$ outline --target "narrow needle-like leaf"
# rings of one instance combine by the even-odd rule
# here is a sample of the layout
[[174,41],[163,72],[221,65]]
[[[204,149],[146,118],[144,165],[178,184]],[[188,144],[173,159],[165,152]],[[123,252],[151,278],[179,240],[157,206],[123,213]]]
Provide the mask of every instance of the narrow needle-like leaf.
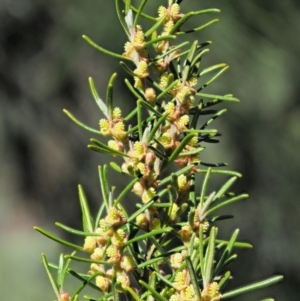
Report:
[[283,276],[279,275],[281,276],[277,276],[258,282],[239,288],[233,290],[222,294],[222,299],[226,299],[255,290],[267,287],[267,286],[280,282],[283,278]]
[[89,208],[86,196],[85,195],[83,188],[81,185],[78,185],[79,200],[80,202],[82,213],[82,219],[84,232],[93,232],[93,226],[92,219]]
[[79,246],[68,242],[52,234],[47,231],[44,230],[40,228],[35,226],[34,229],[44,235],[57,242],[72,248],[78,250],[82,251],[84,250],[82,246]]
[[59,288],[58,285],[53,276],[49,267],[49,265],[46,257],[45,254],[42,254],[42,261],[47,274],[51,283],[53,289],[56,295],[58,301],[60,298]]

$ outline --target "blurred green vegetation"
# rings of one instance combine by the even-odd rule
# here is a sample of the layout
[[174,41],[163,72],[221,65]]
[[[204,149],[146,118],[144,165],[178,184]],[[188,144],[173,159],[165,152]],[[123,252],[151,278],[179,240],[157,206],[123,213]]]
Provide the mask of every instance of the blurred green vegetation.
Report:
[[[123,75],[116,60],[107,57],[88,46],[80,37],[84,33],[104,47],[122,52],[126,38],[115,16],[114,1],[72,1],[2,0],[0,4],[0,109],[1,169],[0,188],[1,204],[0,217],[2,246],[0,253],[0,271],[1,297],[12,301],[27,300],[53,300],[54,296],[48,283],[39,258],[41,251],[50,254],[50,260],[55,261],[61,251],[59,246],[34,232],[31,227],[36,224],[54,230],[52,225],[56,220],[75,227],[80,221],[80,212],[77,200],[77,183],[83,184],[95,209],[101,203],[97,175],[97,165],[105,163],[108,159],[90,151],[86,147],[90,135],[73,125],[61,112],[62,108],[67,108],[82,121],[96,127],[100,116],[95,108],[88,87],[87,78],[92,75],[100,93],[104,96],[107,81],[112,72],[120,70],[115,95],[119,106],[128,112],[134,106],[122,80]],[[241,252],[234,268],[234,286],[268,277],[275,273],[283,273],[287,280],[282,284],[242,298],[246,301],[257,300],[263,296],[276,296],[278,300],[298,300],[300,262],[297,258],[300,248],[299,205],[298,201],[300,168],[299,152],[300,148],[300,74],[300,2],[296,0],[279,1],[257,0],[248,1],[228,0],[205,1],[184,0],[183,10],[215,6],[221,8],[220,23],[194,35],[193,39],[214,41],[203,64],[226,62],[232,67],[208,92],[215,93],[232,93],[243,101],[238,105],[227,105],[228,113],[218,121],[218,127],[224,135],[219,145],[209,145],[203,161],[228,162],[231,167],[244,174],[235,189],[250,192],[251,199],[232,208],[235,219],[228,222],[228,229],[221,231],[225,236],[229,229],[241,228],[241,238],[254,243],[255,249]],[[112,183],[121,188],[127,177],[117,179],[111,174]],[[149,11],[155,11],[156,1],[150,0],[148,6]],[[190,27],[205,21],[200,16]]]

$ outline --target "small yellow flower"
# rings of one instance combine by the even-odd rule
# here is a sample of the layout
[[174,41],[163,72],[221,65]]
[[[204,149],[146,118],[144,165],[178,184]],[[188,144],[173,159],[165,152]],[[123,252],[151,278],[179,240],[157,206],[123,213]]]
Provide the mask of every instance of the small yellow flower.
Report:
[[144,154],[144,147],[142,142],[138,141],[134,143],[133,147],[134,151],[133,156],[137,158],[138,158]]
[[109,140],[108,142],[108,146],[113,149],[116,150],[120,151],[119,150],[119,146],[118,143],[114,140]]
[[169,34],[172,29],[174,26],[174,22],[172,20],[168,21],[166,24],[165,22],[164,31],[162,35],[167,34]]
[[110,126],[108,121],[105,119],[101,119],[99,122],[100,129],[101,133],[105,136],[107,136],[111,134],[110,130]]
[[150,220],[149,227],[150,230],[157,230],[161,228],[161,223],[159,219],[157,218],[152,218],[154,219]]
[[171,211],[170,216],[170,220],[174,221],[175,220],[177,216],[177,212],[179,209],[178,205],[175,203],[174,204],[173,202]]
[[95,248],[95,249],[91,256],[91,259],[96,260],[102,260],[105,254],[104,252],[104,248],[100,248],[99,247]]
[[187,177],[183,174],[182,174],[178,176],[177,181],[178,186],[179,190],[181,190],[186,186],[187,182]]
[[208,295],[211,297],[215,297],[219,295],[219,286],[217,282],[212,282],[209,286]]
[[196,135],[189,141],[188,145],[192,146],[193,147],[197,145],[198,141],[198,136],[199,138],[198,134]]
[[133,192],[137,195],[141,197],[143,193],[145,188],[144,187],[140,182],[136,182],[133,187],[132,192]]
[[159,138],[159,142],[167,149],[172,147],[172,141],[171,137],[169,133],[165,133]]
[[182,301],[182,299],[178,293],[175,293],[177,294],[173,294],[170,298],[170,301]]
[[192,234],[192,230],[190,225],[188,224],[184,226],[183,226],[181,230],[178,231],[178,233],[183,240],[184,241],[186,242],[189,241]]
[[114,226],[115,227],[123,225],[126,221],[126,219],[124,215],[121,211],[114,207],[110,207],[112,208],[109,208],[107,216],[105,217],[105,221],[108,227],[110,227]]
[[166,112],[170,114],[174,114],[175,110],[175,104],[172,102],[168,102],[164,107],[165,112]]
[[160,80],[160,84],[159,82],[160,87],[164,89],[167,88],[168,82],[168,75],[165,73],[161,75]]
[[121,260],[121,261],[120,265],[123,270],[128,273],[128,272],[132,271],[135,267],[135,262],[133,258],[133,256],[129,255],[124,255]]
[[123,274],[119,275],[118,274],[116,281],[119,285],[120,283],[122,288],[126,288],[126,287],[130,286],[130,281],[128,276]]
[[143,228],[147,226],[148,222],[148,220],[146,214],[142,213],[140,214],[136,217],[136,224],[139,226]]
[[136,28],[136,32],[135,30],[134,36],[132,40],[132,44],[137,51],[144,49],[145,39],[144,34],[142,30],[141,26],[137,25]]
[[142,198],[142,202],[145,204],[147,203],[155,197],[156,193],[155,189],[152,187],[148,189],[143,192]]
[[177,92],[176,99],[181,103],[183,103],[188,100],[191,95],[190,89],[186,86],[185,86],[183,87],[182,87],[178,93]]
[[143,81],[137,76],[135,76],[134,79],[134,87],[140,90],[144,89],[143,88]]
[[209,285],[202,291],[201,296],[202,297],[201,300],[214,301],[218,301],[221,299],[221,295],[219,292],[219,286],[217,282],[212,282],[211,284],[207,284]]
[[186,298],[188,300],[193,300],[195,297],[195,292],[192,284],[190,284],[184,291],[183,296],[184,294],[184,298]]
[[120,252],[117,246],[113,245],[110,245],[106,250],[106,254],[109,258],[109,262],[114,263],[115,263],[119,262],[121,257]]
[[112,115],[113,119],[120,119],[122,114],[122,112],[120,108],[119,107],[115,107],[117,108],[114,108]]
[[180,126],[184,126],[188,125],[189,121],[189,117],[188,115],[185,115],[181,116],[178,122],[178,123]]
[[180,8],[179,4],[175,3],[171,5],[170,11],[173,16],[174,17],[180,13]]
[[183,289],[188,285],[186,284],[187,278],[187,270],[184,269],[176,274],[173,285],[174,288],[179,291]]
[[165,15],[167,10],[164,6],[160,6],[158,9],[158,14],[160,19],[161,18]]
[[118,229],[114,234],[111,239],[112,244],[118,247],[122,247],[124,245],[126,238],[126,234],[124,230],[120,229]]
[[113,128],[111,130],[111,134],[118,140],[122,141],[127,135],[125,131],[124,132],[125,127],[124,123],[122,121],[118,121],[120,122],[115,123]]
[[96,284],[103,292],[107,292],[111,282],[109,279],[103,276],[97,276],[96,279]]
[[147,168],[145,164],[143,163],[138,163],[137,166],[138,170],[140,171],[142,175],[146,175],[147,171]]
[[134,73],[137,77],[142,79],[148,77],[149,75],[148,66],[146,62],[144,61],[140,61],[137,66],[137,67],[134,71]]
[[177,269],[181,266],[184,261],[184,258],[182,254],[180,253],[175,253],[170,256],[170,260],[172,268],[176,270]]
[[145,97],[148,102],[152,105],[154,105],[156,101],[156,93],[154,89],[152,88],[147,88],[145,91]]
[[189,80],[188,82],[190,86],[191,87],[192,87],[196,86],[198,82],[198,78],[196,76],[192,76]]
[[97,241],[96,236],[87,236],[85,239],[84,245],[83,247],[86,252],[92,253],[95,249],[97,246]]

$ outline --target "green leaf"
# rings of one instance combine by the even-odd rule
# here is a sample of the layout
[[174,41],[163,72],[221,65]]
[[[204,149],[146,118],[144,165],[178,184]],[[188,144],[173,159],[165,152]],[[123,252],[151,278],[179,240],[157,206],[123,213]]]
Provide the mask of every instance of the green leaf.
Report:
[[164,36],[160,36],[156,38],[154,38],[145,43],[144,47],[148,47],[161,41],[167,41],[171,39],[176,39],[176,35],[162,35]]
[[155,19],[156,22],[155,23],[148,31],[147,29],[147,33],[146,31],[144,35],[147,39],[150,35],[151,36],[152,33],[155,32],[156,29],[164,23],[166,16],[165,16],[159,20]]
[[187,144],[191,141],[192,138],[196,136],[196,133],[189,133],[189,134],[185,136],[179,145],[171,154],[168,161],[170,163],[177,159],[179,155],[183,150]]
[[169,300],[165,298],[158,292],[145,282],[141,280],[139,280],[139,283],[149,291],[155,299],[155,300],[160,301],[167,301]]
[[131,61],[132,60],[128,58],[117,53],[115,53],[105,49],[102,47],[98,45],[94,42],[88,37],[85,35],[84,35],[81,37],[93,47],[99,51],[109,56],[123,60],[127,60]]
[[64,109],[63,108],[63,112],[76,124],[82,128],[90,132],[101,135],[103,134],[98,130],[92,128],[88,126],[81,122],[72,115],[68,110]]
[[199,255],[200,267],[202,278],[203,278],[205,274],[204,261],[204,245],[203,228],[203,223],[200,223],[199,232],[199,246],[198,251],[199,249]]
[[264,288],[273,284],[277,283],[283,279],[283,276],[279,275],[281,276],[275,276],[271,278],[258,282],[238,288],[228,292],[222,294],[222,299],[226,299],[237,296],[242,294],[247,293],[251,291],[259,289]]
[[[128,79],[126,79],[124,80],[126,85],[133,95],[138,99],[140,99],[142,95],[138,93],[138,92],[132,85]],[[128,113],[130,114],[123,119],[126,121],[127,121],[131,118],[132,118],[133,113],[134,112],[135,115],[137,111],[137,108],[135,108],[133,112]]]
[[65,255],[64,257],[71,260],[82,262],[93,263],[105,265],[112,265],[112,264],[106,261],[95,260],[87,258],[81,257],[70,255]]
[[109,194],[109,187],[107,177],[107,165],[102,166],[104,167],[98,166],[98,171],[100,183],[100,186],[102,194],[103,202],[104,200],[107,210],[109,207],[109,202],[108,198]]
[[219,190],[214,197],[213,201],[216,201],[224,195],[227,191],[234,183],[237,179],[237,177],[233,177],[229,179]]
[[[196,166],[198,164],[191,164],[189,165],[188,165],[178,171],[174,173],[172,174],[174,174],[178,177],[180,175],[188,172]],[[168,176],[163,179],[159,182],[158,186],[161,186],[168,183],[169,181],[170,183],[172,179],[172,175],[171,175],[169,176]]]
[[196,95],[202,98],[212,98],[219,101],[220,100],[226,101],[239,102],[239,99],[236,98],[231,96],[226,96],[216,95],[201,93],[196,93]]
[[99,222],[102,216],[103,212],[106,207],[106,204],[103,202],[100,207],[97,214],[95,221],[95,229],[99,226]]
[[110,78],[109,82],[107,86],[106,97],[106,104],[108,111],[108,115],[110,119],[112,119],[113,111],[113,84],[117,76],[116,72],[115,74],[114,72]]
[[138,178],[134,178],[123,190],[119,195],[117,199],[115,201],[115,205],[119,203],[122,199],[133,187],[135,183],[139,181],[139,179]]
[[154,125],[152,129],[147,138],[147,139],[146,143],[149,144],[150,144],[150,143],[155,135],[156,134],[157,134],[159,128],[166,119],[166,117],[167,117],[169,113],[167,112],[165,112],[157,121]]
[[129,157],[128,155],[124,153],[111,148],[105,144],[100,141],[93,138],[92,138],[89,140],[97,146],[92,145],[88,145],[88,148],[92,149],[92,150],[107,154],[115,155],[119,155],[125,157]]
[[57,278],[56,282],[58,285],[60,291],[63,290],[63,286],[62,275],[64,264],[64,255],[62,254],[60,254],[59,259],[59,263],[57,273]]
[[149,267],[153,265],[155,263],[163,261],[163,258],[161,257],[157,257],[159,258],[153,258],[142,263],[138,265],[137,264],[137,268],[140,268]]
[[222,289],[224,288],[227,283],[231,275],[230,271],[227,271],[222,277],[219,282],[219,288]]
[[86,196],[85,195],[83,187],[80,185],[78,185],[79,200],[80,202],[82,214],[82,218],[83,228],[84,232],[93,232],[93,224],[92,219],[89,208]]
[[212,227],[210,232],[208,245],[205,256],[204,261],[204,269],[203,282],[203,286],[205,287],[211,282],[213,269],[214,258],[215,246],[215,242],[217,230],[216,227]]
[[239,195],[235,197],[228,199],[230,200],[225,201],[218,205],[210,209],[206,212],[206,215],[208,215],[215,211],[224,207],[238,201],[248,198],[250,196],[247,194],[242,194],[240,195]]
[[191,281],[192,284],[194,289],[195,295],[196,293],[197,300],[201,300],[201,293],[199,288],[197,279],[195,271],[192,264],[191,260],[189,256],[186,256],[185,258]]
[[75,271],[71,269],[68,269],[68,272],[73,276],[78,279],[83,283],[85,283],[89,286],[98,291],[102,292],[100,288],[91,282],[87,281],[87,279],[91,278],[89,277],[83,277],[83,276],[79,274]]
[[223,68],[214,76],[202,86],[196,91],[199,91],[205,88],[213,82],[218,78],[225,72],[229,69],[229,66],[227,66]]
[[89,236],[99,236],[99,233],[89,232],[80,231],[69,227],[58,222],[56,222],[55,225],[60,228],[66,231],[75,235],[84,236],[84,237]]
[[114,162],[111,162],[109,163],[111,167],[112,168],[119,173],[123,173],[123,172],[121,168],[118,164]]
[[130,34],[127,26],[125,21],[123,17],[122,10],[119,4],[119,0],[115,0],[115,2],[116,10],[119,21],[127,35],[128,36],[130,36]]
[[81,246],[76,245],[66,241],[40,228],[35,226],[34,229],[47,237],[48,237],[53,240],[64,245],[72,248],[77,250],[84,251],[83,247]]
[[216,174],[220,174],[234,176],[239,178],[242,177],[242,174],[235,171],[228,170],[214,169],[210,168],[208,169],[201,169],[196,172],[201,173],[207,173],[209,169],[210,169],[210,172]]
[[215,273],[215,276],[219,274],[219,273],[223,267],[225,260],[227,260],[232,251],[233,247],[239,233],[239,231],[237,228],[232,235],[230,240],[222,255],[215,268],[214,275]]
[[155,201],[153,200],[149,202],[143,206],[138,210],[133,213],[130,217],[128,217],[127,221],[130,222],[131,222],[140,214],[144,212],[145,212],[145,210],[152,206]]
[[99,96],[94,84],[92,77],[89,77],[89,81],[90,89],[91,91],[97,106],[107,119],[109,117],[108,114],[107,106],[106,105]]
[[85,287],[91,283],[92,285],[91,281],[95,279],[97,276],[102,274],[102,272],[96,272],[93,274],[87,279],[78,287],[74,293],[72,298],[70,299],[72,300],[77,296],[79,296],[79,294]]
[[138,24],[138,21],[140,16],[142,12],[144,7],[148,0],[142,0],[140,4],[136,13],[136,15],[133,23],[134,27]]
[[132,77],[134,77],[135,76],[134,71],[127,66],[126,63],[125,63],[122,61],[119,63],[120,65],[126,73],[127,73]]
[[152,237],[153,237],[159,234],[171,232],[173,229],[171,227],[167,227],[162,229],[157,230],[153,230],[150,232],[140,235],[129,240],[125,243],[125,246],[127,246],[134,242],[146,239]]
[[[62,291],[64,288],[64,284],[66,276],[67,273],[71,262],[71,259],[67,259],[60,274],[60,290]],[[75,251],[70,254],[73,256],[76,254],[76,251]],[[61,254],[61,255],[63,259],[63,254]]]
[[[250,249],[254,247],[250,244],[245,242],[235,242],[233,246],[236,248],[248,248]],[[221,244],[227,245],[229,242],[227,241],[216,239],[216,243]]]
[[[186,80],[189,78],[190,74],[189,74],[190,72],[191,64],[196,50],[198,43],[197,39],[192,45],[192,47],[190,49],[186,59],[183,65],[182,78],[182,83],[185,84]],[[179,20],[178,22],[180,22]]]
[[167,94],[168,94],[170,90],[171,90],[178,84],[179,80],[175,80],[174,82],[174,80],[170,82],[164,90],[163,88],[163,91],[158,95],[156,99],[158,100],[163,97]]
[[[146,19],[152,21],[156,22],[157,20],[156,18],[149,15],[145,13],[141,12],[141,13],[140,15]],[[130,8],[131,9],[133,10],[131,11],[137,12],[138,10],[138,9],[131,5]]]
[[47,274],[57,298],[57,300],[60,300],[60,297],[59,286],[55,280],[53,275],[49,267],[49,265],[46,257],[45,254],[42,254],[42,261]]
[[[153,290],[157,291],[156,286],[157,282],[157,278],[156,275],[158,275],[154,272],[153,271],[150,275],[148,283],[149,283],[149,284],[153,289]],[[154,297],[150,294],[148,294],[146,300],[147,301],[155,301]]]
[[214,19],[198,27],[191,30],[177,32],[179,33],[176,34],[180,35],[190,33],[197,32],[213,24],[218,22],[220,20],[218,19]]
[[203,183],[201,192],[200,197],[200,206],[203,207],[205,195],[206,195],[206,190],[208,185],[209,177],[210,179],[210,174],[212,170],[213,169],[209,168],[206,171],[206,173]]

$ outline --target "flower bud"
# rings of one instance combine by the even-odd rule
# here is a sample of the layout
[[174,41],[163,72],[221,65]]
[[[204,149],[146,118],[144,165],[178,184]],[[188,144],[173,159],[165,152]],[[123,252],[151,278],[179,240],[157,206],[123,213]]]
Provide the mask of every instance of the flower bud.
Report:
[[145,97],[148,102],[152,105],[154,105],[156,101],[156,93],[154,89],[152,88],[147,88],[145,91]]

